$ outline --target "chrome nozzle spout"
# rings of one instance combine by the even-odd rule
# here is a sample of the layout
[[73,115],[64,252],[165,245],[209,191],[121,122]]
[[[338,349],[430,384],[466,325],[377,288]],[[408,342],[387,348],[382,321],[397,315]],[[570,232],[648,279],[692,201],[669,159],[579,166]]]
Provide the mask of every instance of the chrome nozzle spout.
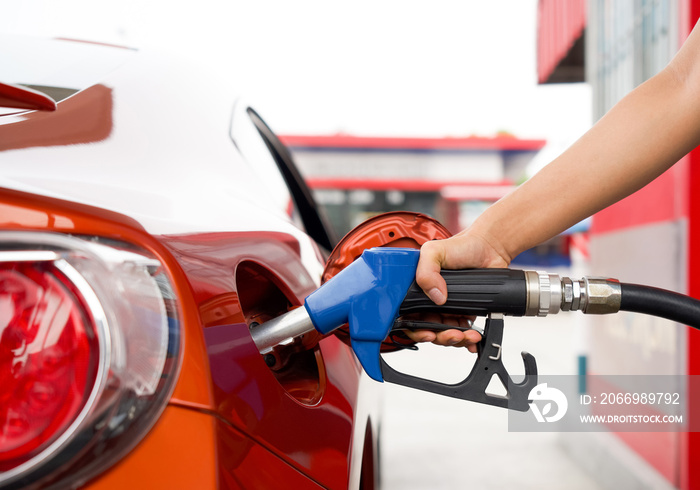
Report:
[[250,332],[254,342],[261,354],[269,353],[276,345],[285,345],[292,342],[296,338],[315,329],[310,317],[305,307],[302,306],[264,323],[251,325]]

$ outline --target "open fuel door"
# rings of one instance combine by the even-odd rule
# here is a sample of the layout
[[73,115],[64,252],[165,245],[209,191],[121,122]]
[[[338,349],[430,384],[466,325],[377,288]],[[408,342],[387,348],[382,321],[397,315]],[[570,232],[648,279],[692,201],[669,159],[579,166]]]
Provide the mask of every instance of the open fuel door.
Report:
[[396,211],[377,215],[363,222],[352,230],[336,245],[327,261],[321,281],[325,282],[342,270],[359,257],[365,249],[376,247],[399,247],[419,249],[426,241],[449,238],[451,234],[445,227],[436,220],[424,214],[407,211]]

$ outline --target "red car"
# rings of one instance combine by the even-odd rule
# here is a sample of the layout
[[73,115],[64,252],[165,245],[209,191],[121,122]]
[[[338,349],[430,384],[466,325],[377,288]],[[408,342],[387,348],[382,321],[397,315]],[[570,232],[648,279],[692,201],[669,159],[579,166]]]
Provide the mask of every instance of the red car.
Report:
[[427,217],[399,212],[370,221],[345,238],[329,257],[335,244],[287,150],[255,112],[223,90],[230,82],[163,55],[70,40],[13,39],[2,44],[10,62],[0,65],[0,461],[0,487],[179,488],[374,488],[378,481],[379,385],[364,375],[350,347],[337,337],[308,335],[263,357],[253,344],[248,328],[298,306],[319,285],[326,261],[328,278],[369,247],[379,245],[415,246],[448,233]]

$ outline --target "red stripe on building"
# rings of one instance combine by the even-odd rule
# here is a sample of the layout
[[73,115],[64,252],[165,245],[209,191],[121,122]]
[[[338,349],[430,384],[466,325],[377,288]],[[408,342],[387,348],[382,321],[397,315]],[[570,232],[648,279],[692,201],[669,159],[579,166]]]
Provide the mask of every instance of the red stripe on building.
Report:
[[355,149],[436,150],[492,150],[515,151],[538,151],[546,145],[546,140],[536,139],[522,139],[512,136],[480,137],[475,136],[465,137],[426,138],[400,137],[370,137],[343,135],[284,135],[279,137],[284,144],[292,148]]
[[488,200],[494,200],[498,199],[515,188],[512,182],[508,181],[494,182],[468,182],[419,180],[415,179],[388,179],[322,178],[310,178],[306,180],[311,189],[332,189],[349,190],[362,189],[378,191],[396,190],[410,192],[442,192],[445,199],[471,199],[478,198]]

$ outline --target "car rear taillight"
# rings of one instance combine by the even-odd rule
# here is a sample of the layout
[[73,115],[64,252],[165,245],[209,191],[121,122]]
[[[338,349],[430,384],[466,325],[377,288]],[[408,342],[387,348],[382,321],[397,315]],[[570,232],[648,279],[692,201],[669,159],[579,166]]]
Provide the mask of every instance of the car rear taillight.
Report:
[[0,488],[54,483],[78,485],[110,465],[137,443],[154,423],[167,401],[176,376],[179,354],[179,327],[174,295],[161,264],[146,252],[126,244],[43,233],[8,232],[0,234]]
[[7,471],[29,460],[61,435],[79,415],[85,406],[97,376],[99,355],[94,325],[77,292],[52,262],[31,262],[2,262],[0,266],[0,471]]

